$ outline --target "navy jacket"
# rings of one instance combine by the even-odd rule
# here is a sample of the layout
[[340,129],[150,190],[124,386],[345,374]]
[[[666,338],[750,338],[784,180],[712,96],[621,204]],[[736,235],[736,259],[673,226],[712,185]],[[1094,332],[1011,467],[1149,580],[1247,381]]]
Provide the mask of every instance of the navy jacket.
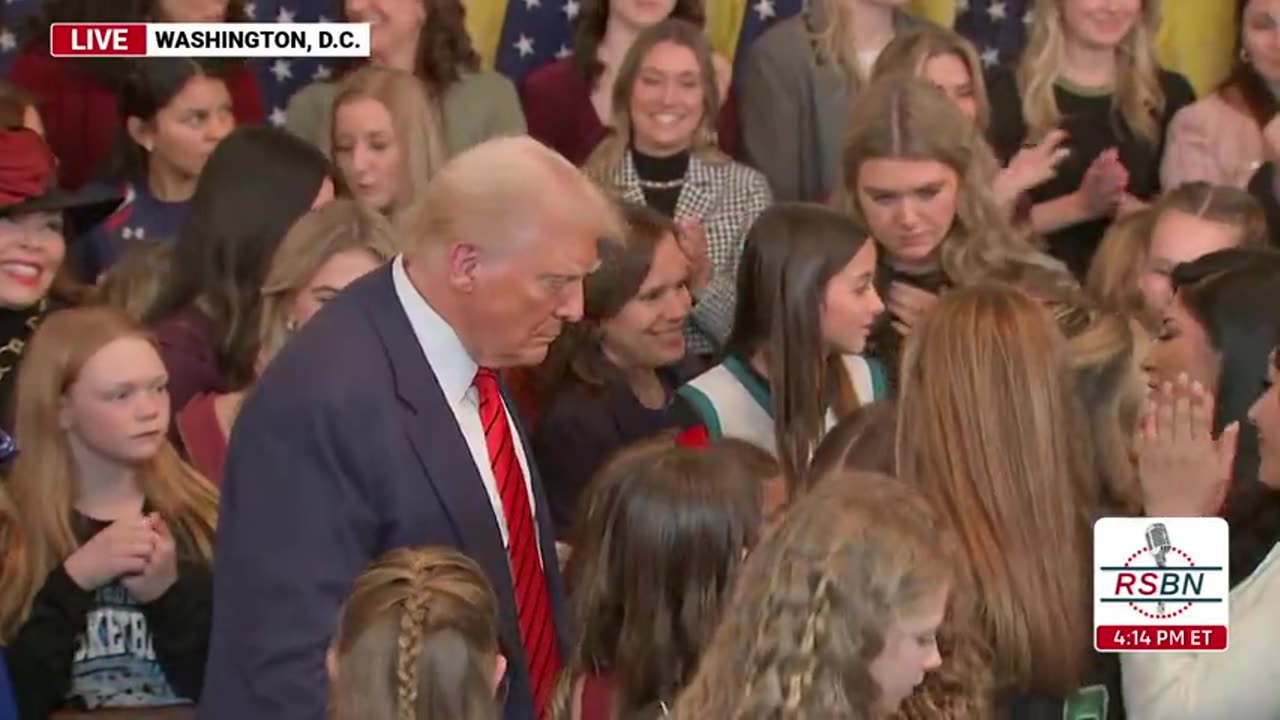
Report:
[[[400,546],[437,545],[456,547],[477,561],[492,582],[500,604],[500,643],[510,665],[506,720],[534,720],[533,701],[519,630],[508,558],[488,496],[464,438],[398,300],[389,265],[351,284],[298,333],[271,363],[237,419],[225,467],[214,569],[214,623],[199,720],[324,720],[326,700],[324,656],[343,603],[359,573],[381,553]],[[568,648],[565,595],[556,560],[548,503],[535,469],[531,471],[538,513],[536,519],[562,655]],[[522,430],[521,438],[532,468],[534,458]]]

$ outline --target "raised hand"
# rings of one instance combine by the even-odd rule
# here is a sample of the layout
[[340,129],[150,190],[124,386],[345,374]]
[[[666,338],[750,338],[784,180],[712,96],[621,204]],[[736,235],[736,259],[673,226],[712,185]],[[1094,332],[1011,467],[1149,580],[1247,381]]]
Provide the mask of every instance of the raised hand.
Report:
[[676,237],[677,243],[688,260],[691,268],[691,289],[695,295],[700,294],[711,281],[713,270],[708,254],[708,240],[705,227],[700,220],[693,218],[687,218],[677,222],[680,231]]
[[1184,373],[1175,383],[1166,382],[1151,394],[1138,445],[1139,477],[1146,513],[1154,517],[1213,516],[1220,510],[1230,484],[1239,427],[1238,422],[1227,426],[1217,441],[1211,436],[1215,405],[1213,396],[1197,382],[1191,382]]
[[139,516],[135,518],[117,520],[101,531],[70,555],[63,563],[65,571],[77,585],[86,590],[94,590],[124,575],[144,572],[160,540],[149,519]]
[[904,337],[909,336],[913,328],[917,326],[924,315],[937,301],[937,295],[902,282],[892,282],[888,290],[886,306],[892,316],[891,323],[897,332]]
[[997,175],[994,182],[993,193],[998,200],[1005,203],[1011,203],[1023,193],[1051,179],[1056,175],[1058,166],[1071,154],[1070,149],[1064,146],[1069,136],[1065,130],[1055,129],[1046,135],[1040,143],[1021,149]]

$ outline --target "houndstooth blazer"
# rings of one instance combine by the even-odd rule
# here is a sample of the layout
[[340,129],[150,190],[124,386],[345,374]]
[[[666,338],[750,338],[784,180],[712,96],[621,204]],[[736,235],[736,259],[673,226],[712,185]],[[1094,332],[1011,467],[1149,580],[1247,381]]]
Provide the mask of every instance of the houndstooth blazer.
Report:
[[[717,354],[727,339],[733,323],[736,294],[736,278],[746,234],[755,220],[772,202],[772,193],[763,174],[745,165],[735,162],[713,163],[692,154],[675,211],[675,220],[698,219],[706,229],[709,258],[713,266],[712,280],[695,304],[686,331],[689,352],[699,354]],[[601,184],[625,200],[642,205],[646,202],[631,152],[627,152],[610,177],[601,178]]]

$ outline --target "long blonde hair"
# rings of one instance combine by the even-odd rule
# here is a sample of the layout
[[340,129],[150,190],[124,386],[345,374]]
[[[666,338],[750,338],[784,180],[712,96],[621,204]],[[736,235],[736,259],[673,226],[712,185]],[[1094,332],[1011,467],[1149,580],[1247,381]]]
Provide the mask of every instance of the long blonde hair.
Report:
[[968,121],[943,92],[925,80],[892,75],[875,80],[860,96],[849,121],[843,155],[844,193],[835,199],[834,205],[852,214],[864,227],[868,224],[857,195],[857,180],[860,168],[868,160],[884,158],[934,161],[950,167],[959,177],[956,216],[939,249],[941,267],[950,282],[961,286],[981,280],[990,270],[1015,261],[1056,267],[1060,264],[1035,249],[1024,236],[1011,226],[1007,213],[998,205],[989,188],[995,165],[992,152],[974,124]]
[[[1009,286],[982,284],[945,294],[909,338],[904,355],[897,445],[898,467],[904,478],[917,482],[957,534],[976,596],[971,600],[993,654],[996,676],[1001,685],[1066,693],[1079,686],[1089,643],[1091,526],[1097,488],[1084,464],[1089,449],[1083,442],[1066,344],[1044,308],[1029,296]],[[1052,561],[1041,549],[1054,548]]]
[[388,551],[361,574],[342,610],[332,646],[337,669],[330,688],[330,719],[341,720],[494,720],[500,716],[491,683],[498,653],[497,600],[482,570],[471,559],[452,549],[431,547],[405,548]]
[[798,501],[748,557],[729,603],[693,680],[677,701],[675,717],[726,720],[799,720],[813,718],[870,718],[881,692],[869,669],[885,647],[885,632],[899,612],[908,612],[933,593],[949,589],[954,581],[953,541],[924,497],[907,483],[880,474],[842,472],[821,481]]
[[967,67],[974,93],[977,109],[976,126],[985,133],[989,122],[991,108],[981,61],[976,50],[970,41],[953,30],[930,24],[923,24],[897,35],[878,56],[871,73],[871,79],[875,80],[889,74],[905,74],[916,77],[924,78],[924,66],[930,59],[950,55],[956,57]]
[[598,182],[608,181],[623,161],[632,138],[631,99],[642,64],[652,49],[662,43],[671,43],[690,50],[697,59],[703,92],[702,116],[694,135],[691,153],[712,164],[724,164],[732,161],[716,145],[715,126],[720,100],[711,47],[702,31],[695,25],[685,20],[668,19],[641,31],[620,64],[614,84],[611,99],[611,113],[613,127],[584,163],[583,171]]
[[[139,338],[155,343],[149,334],[135,321],[112,307],[94,306],[55,312],[44,321],[28,345],[18,380],[15,440],[21,448],[7,483],[27,542],[6,548],[0,591],[0,640],[19,626],[29,612],[33,597],[47,574],[80,546],[71,524],[77,488],[76,471],[67,435],[59,421],[61,401],[87,361],[107,345],[122,338]],[[153,508],[174,528],[180,544],[206,562],[212,558],[218,499],[215,488],[180,458],[173,446],[165,440],[154,457],[135,466],[135,481]]]
[[409,73],[368,63],[344,78],[332,107],[333,115],[331,145],[335,145],[337,136],[337,112],[342,105],[357,99],[371,99],[383,105],[390,115],[401,153],[401,170],[396,197],[387,213],[397,228],[404,229],[414,222],[421,209],[426,184],[446,161],[440,110],[430,97],[421,79]]
[[868,79],[862,68],[856,49],[850,39],[854,33],[852,16],[848,0],[812,0],[813,9],[811,13],[816,16],[809,24],[809,37],[815,56],[815,64],[833,66],[846,79],[851,95],[856,94],[866,83]]
[[[1167,102],[1158,78],[1160,69],[1153,42],[1161,21],[1161,0],[1143,0],[1142,16],[1116,50],[1115,87],[1113,97],[1113,115],[1136,136],[1151,145],[1158,144],[1161,130],[1159,120]],[[1028,40],[1016,72],[1029,139],[1038,139],[1059,126],[1063,117],[1055,95],[1055,87],[1062,77],[1066,45],[1061,4],[1070,0],[1036,0]]]
[[292,308],[298,294],[329,259],[340,253],[352,250],[363,250],[382,263],[388,262],[396,252],[398,235],[386,219],[351,199],[340,198],[306,214],[291,227],[274,254],[262,290],[263,299],[260,335],[259,363],[264,364],[276,354],[290,333]]

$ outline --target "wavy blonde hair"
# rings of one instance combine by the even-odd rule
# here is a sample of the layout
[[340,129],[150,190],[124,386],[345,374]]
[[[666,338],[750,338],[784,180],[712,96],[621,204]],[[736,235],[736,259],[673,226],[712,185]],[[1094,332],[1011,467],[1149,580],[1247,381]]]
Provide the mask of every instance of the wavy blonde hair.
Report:
[[693,680],[677,701],[675,717],[727,720],[807,720],[811,718],[870,718],[881,692],[869,669],[885,647],[885,631],[898,613],[912,612],[926,596],[949,589],[955,580],[954,541],[924,497],[908,484],[880,474],[842,472],[820,482],[794,504],[779,524],[748,557],[722,621]]
[[[8,544],[0,574],[6,580],[0,588],[0,642],[6,639],[25,621],[35,595],[48,573],[81,546],[71,525],[77,489],[76,470],[67,435],[59,420],[63,396],[76,381],[82,367],[99,351],[117,339],[136,338],[155,344],[145,329],[121,311],[105,306],[93,306],[52,313],[41,325],[28,345],[18,380],[15,440],[21,448],[7,481],[25,542]],[[181,459],[172,445],[166,440],[153,457],[137,464],[133,470],[136,484],[151,505],[175,531],[180,552],[191,552],[205,562],[211,561],[218,506],[217,491],[207,480]]]
[[371,99],[381,104],[389,112],[401,155],[398,191],[391,207],[386,212],[397,228],[405,229],[420,213],[427,183],[445,163],[446,153],[442,132],[441,112],[436,102],[431,99],[422,80],[413,74],[367,63],[343,79],[332,107],[331,156],[336,156],[337,126],[337,112],[344,104],[359,99]]
[[968,69],[977,107],[976,123],[980,131],[985,132],[989,122],[991,108],[984,75],[983,66],[976,50],[970,41],[952,30],[929,24],[924,24],[897,35],[878,56],[871,73],[871,79],[876,80],[889,74],[905,74],[924,79],[924,66],[931,59],[950,55],[959,59]]
[[275,252],[262,289],[262,306],[259,359],[260,365],[264,365],[280,350],[291,331],[292,309],[298,294],[329,259],[343,252],[362,250],[381,263],[389,262],[396,253],[398,235],[386,218],[350,199],[341,198],[309,212],[292,226]]
[[848,0],[811,0],[823,21],[821,25],[814,23],[809,26],[809,37],[815,56],[816,64],[834,66],[844,77],[853,96],[869,81],[862,69],[856,49],[849,40],[853,35],[853,21]]
[[644,61],[654,47],[663,43],[671,43],[690,50],[697,60],[703,93],[702,116],[695,132],[690,152],[706,162],[713,164],[725,164],[733,161],[718,148],[715,129],[720,100],[711,46],[698,26],[685,20],[667,19],[641,32],[621,62],[615,79],[611,101],[612,128],[584,163],[583,171],[599,183],[609,181],[625,158],[633,133],[630,105],[635,85]]
[[975,125],[967,120],[944,93],[925,80],[894,75],[877,79],[861,94],[850,117],[843,153],[844,191],[832,200],[836,207],[852,214],[864,227],[868,226],[857,192],[858,172],[867,160],[887,158],[938,162],[951,168],[959,177],[956,216],[939,249],[941,268],[951,282],[963,286],[980,280],[992,269],[1010,263],[1022,262],[1059,268],[1061,264],[1036,250],[1009,222],[1008,213],[998,205],[989,188],[997,168],[993,153]]
[[[1113,97],[1113,116],[1139,138],[1154,146],[1159,142],[1161,130],[1159,120],[1167,102],[1159,81],[1160,66],[1153,45],[1161,20],[1161,0],[1143,0],[1141,16],[1127,36],[1116,49],[1115,87]],[[1072,0],[1036,0],[1030,32],[1016,72],[1029,139],[1038,139],[1059,126],[1062,116],[1055,94],[1055,87],[1062,78],[1066,44],[1061,5]]]
[[[998,685],[1066,693],[1079,686],[1089,645],[1091,527],[1098,493],[1085,464],[1089,449],[1084,442],[1066,342],[1041,304],[1013,286],[982,284],[945,294],[909,338],[904,354],[897,445],[898,467],[903,476],[917,483],[958,535],[980,627],[990,647]],[[1040,549],[1055,548],[1052,561]]]
[[330,719],[335,720],[497,720],[501,715],[491,686],[498,652],[497,600],[482,570],[471,559],[452,549],[432,547],[405,548],[388,551],[361,574],[342,610],[332,646],[336,667],[330,690]]

